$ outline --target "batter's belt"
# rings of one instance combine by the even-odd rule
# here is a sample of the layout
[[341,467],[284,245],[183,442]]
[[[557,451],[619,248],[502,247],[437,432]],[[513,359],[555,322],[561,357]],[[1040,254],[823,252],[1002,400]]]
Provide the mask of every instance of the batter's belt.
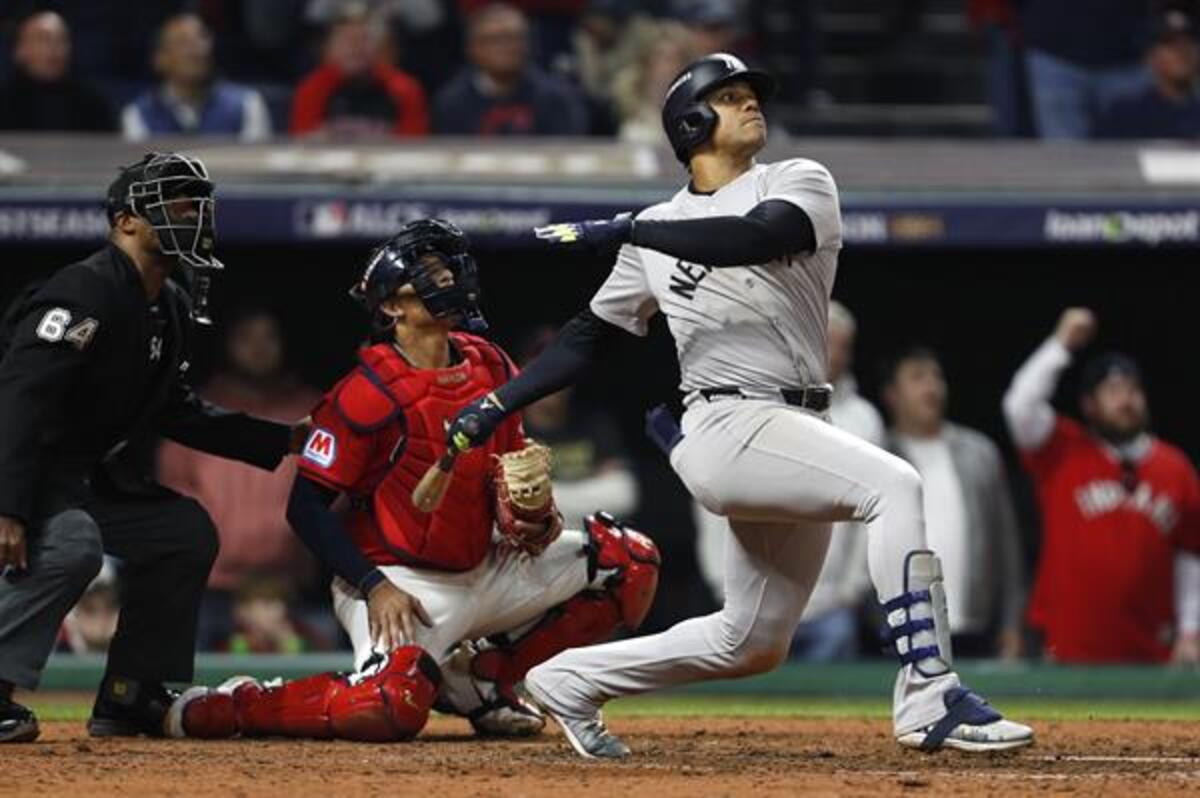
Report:
[[762,399],[779,401],[819,413],[827,412],[831,404],[834,389],[828,384],[814,384],[800,388],[756,389],[733,387],[723,387],[701,388],[687,394],[684,399],[684,404],[688,406],[698,400],[711,401],[718,398]]

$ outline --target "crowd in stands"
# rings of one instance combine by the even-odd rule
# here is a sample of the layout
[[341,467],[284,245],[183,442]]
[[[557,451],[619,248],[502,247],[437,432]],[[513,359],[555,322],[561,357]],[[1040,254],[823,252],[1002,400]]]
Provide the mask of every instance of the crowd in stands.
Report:
[[[253,141],[284,135],[344,139],[364,136],[495,135],[615,136],[634,141],[659,141],[658,110],[669,81],[687,62],[707,52],[728,51],[767,66],[784,62],[809,65],[783,75],[780,97],[800,107],[825,90],[811,84],[821,38],[815,0],[797,0],[785,8],[768,0],[172,0],[11,0],[0,7],[0,27],[12,58],[0,63],[0,131],[118,131],[130,140],[170,134],[217,135]],[[990,67],[987,89],[997,135],[1065,139],[1110,138],[1194,138],[1200,135],[1200,30],[1196,0],[1096,0],[1084,6],[1072,0],[969,0],[966,5]],[[773,25],[804,31],[802,36],[773,36]]]
[[1198,47],[1200,7],[1194,0],[1092,0],[1085,4],[1064,0],[970,0],[971,17],[990,44],[989,92],[997,134],[1004,136],[1035,136],[1047,139],[1190,139],[1200,136],[1200,51]]
[[[744,3],[737,0],[665,0],[656,4],[623,0],[562,0],[555,2],[277,0],[248,1],[222,0],[135,2],[118,11],[111,2],[18,3],[0,8],[0,18],[12,56],[0,92],[0,130],[118,131],[129,140],[172,134],[228,136],[250,142],[284,134],[342,139],[370,136],[484,135],[619,135],[645,139],[669,79],[693,57],[715,50],[742,49]],[[141,61],[104,52],[114,44],[140,42]],[[117,37],[110,20],[98,25],[101,6],[128,22]]]

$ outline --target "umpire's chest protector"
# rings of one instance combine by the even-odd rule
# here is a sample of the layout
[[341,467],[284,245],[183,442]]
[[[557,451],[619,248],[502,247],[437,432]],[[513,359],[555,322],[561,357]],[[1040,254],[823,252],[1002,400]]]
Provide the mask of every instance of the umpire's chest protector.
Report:
[[389,447],[377,447],[375,458],[387,458],[372,471],[382,477],[370,492],[370,513],[356,513],[349,526],[359,548],[372,562],[402,564],[453,571],[471,570],[483,560],[489,550],[494,522],[490,470],[494,455],[502,452],[502,435],[495,435],[486,445],[458,456],[449,489],[439,508],[431,514],[417,511],[411,496],[421,478],[445,451],[445,426],[462,406],[495,389],[508,378],[511,368],[501,353],[488,341],[463,334],[452,334],[452,341],[463,356],[459,363],[444,369],[417,369],[409,365],[389,343],[373,346],[360,353],[360,367],[338,391],[338,406],[347,420],[361,412],[349,407],[355,401],[377,402],[381,393],[392,408],[378,424],[380,432],[400,426],[402,434],[381,436],[382,441],[397,441]]

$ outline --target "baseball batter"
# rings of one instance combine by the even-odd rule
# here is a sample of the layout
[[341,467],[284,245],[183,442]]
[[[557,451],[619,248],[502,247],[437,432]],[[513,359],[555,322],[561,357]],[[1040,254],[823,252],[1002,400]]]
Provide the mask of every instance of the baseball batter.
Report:
[[828,423],[826,319],[842,241],[837,189],[827,169],[805,158],[758,165],[753,158],[766,144],[766,127],[760,104],[773,90],[773,80],[729,55],[715,53],[690,65],[669,88],[663,112],[666,133],[692,181],[671,199],[630,218],[555,225],[536,231],[556,247],[621,247],[614,269],[587,309],[567,324],[556,341],[517,378],[460,411],[447,434],[452,446],[481,446],[509,413],[573,380],[593,364],[620,330],[642,336],[652,315],[663,312],[676,343],[685,397],[681,436],[659,415],[651,421],[683,483],[706,508],[729,519],[731,530],[725,553],[725,602],[720,612],[681,623],[661,634],[566,651],[530,671],[525,684],[530,695],[557,720],[575,749],[585,757],[625,757],[630,749],[603,726],[599,709],[612,698],[708,679],[742,676],[771,670],[782,661],[826,555],[832,522],[854,520],[867,524],[870,571],[901,663],[894,690],[894,732],[900,744],[912,747],[991,751],[1030,744],[1032,729],[1006,720],[960,682],[952,669],[946,608],[939,559],[926,548],[920,478],[912,466]]

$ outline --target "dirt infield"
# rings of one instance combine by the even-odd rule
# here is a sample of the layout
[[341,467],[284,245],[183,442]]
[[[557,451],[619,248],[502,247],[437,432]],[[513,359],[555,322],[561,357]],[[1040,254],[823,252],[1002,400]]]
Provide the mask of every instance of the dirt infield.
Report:
[[594,763],[577,759],[554,729],[535,741],[482,742],[470,737],[462,720],[437,717],[417,742],[387,746],[334,742],[269,740],[214,742],[88,739],[80,722],[46,722],[40,742],[0,749],[1,795],[266,796],[422,795],[431,798],[455,795],[506,796],[562,795],[597,796],[798,795],[1027,794],[1053,792],[1158,795],[1200,791],[1200,722],[1068,721],[1039,723],[1039,744],[1020,753],[979,757],[945,752],[930,756],[901,750],[892,741],[883,722],[871,720],[616,717],[610,725],[635,748],[635,758],[623,763]]

